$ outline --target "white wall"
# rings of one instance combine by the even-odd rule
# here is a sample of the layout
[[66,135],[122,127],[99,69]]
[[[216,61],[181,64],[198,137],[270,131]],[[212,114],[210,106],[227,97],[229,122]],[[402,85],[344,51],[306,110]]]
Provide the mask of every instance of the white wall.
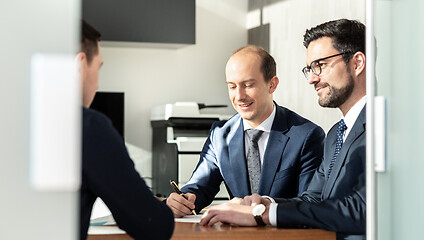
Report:
[[[154,106],[181,101],[192,101],[209,104],[225,104],[229,105],[226,113],[235,113],[229,100],[226,86],[224,69],[227,60],[233,51],[242,46],[247,44],[246,18],[247,14],[247,0],[196,0],[196,44],[177,49],[139,48],[109,47],[102,47],[104,65],[100,73],[100,91],[120,91],[125,92],[125,135],[126,141],[139,148],[137,155],[144,151],[147,153],[151,153],[151,141],[150,110]],[[150,166],[144,166],[143,173],[149,172]]]
[[[317,99],[317,95],[313,87],[309,85],[300,70],[306,65],[306,50],[303,45],[303,37],[305,30],[327,21],[342,18],[357,19],[365,24],[365,0],[282,0],[282,1],[263,7],[263,24],[270,23],[270,53],[275,59],[277,63],[277,75],[280,80],[280,84],[274,96],[276,102],[293,110],[303,116],[313,121],[324,128],[326,132],[342,116],[338,109],[324,109],[318,105]],[[255,22],[259,24],[259,15],[253,11],[248,14],[248,20],[250,27],[254,27]]]

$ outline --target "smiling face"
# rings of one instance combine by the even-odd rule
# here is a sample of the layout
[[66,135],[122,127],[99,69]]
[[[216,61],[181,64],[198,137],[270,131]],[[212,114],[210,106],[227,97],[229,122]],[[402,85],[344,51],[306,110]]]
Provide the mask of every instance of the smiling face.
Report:
[[[355,87],[355,82],[351,74],[348,66],[341,56],[336,56],[334,57],[320,61],[322,71],[319,76],[311,73],[308,80],[310,84],[314,85],[314,87],[319,97],[318,103],[319,101],[320,106],[334,108],[343,106],[352,95],[352,93]],[[339,53],[333,46],[331,37],[322,37],[310,43],[307,49],[307,64],[308,66],[315,60],[338,54]]]
[[261,65],[261,60],[259,56],[250,52],[238,52],[231,57],[227,63],[226,68],[226,78],[230,99],[235,109],[243,119],[247,120],[250,125],[255,128],[261,124],[272,113],[273,107],[273,94],[278,84],[278,78],[274,76],[270,81],[266,82],[263,74],[260,69]]

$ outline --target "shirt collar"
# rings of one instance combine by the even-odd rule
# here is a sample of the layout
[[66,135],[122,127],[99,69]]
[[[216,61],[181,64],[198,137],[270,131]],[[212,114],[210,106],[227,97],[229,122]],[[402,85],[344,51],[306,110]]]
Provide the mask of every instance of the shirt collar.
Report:
[[[269,133],[271,130],[272,125],[276,114],[276,107],[274,103],[273,105],[273,110],[269,117],[260,124],[256,129],[264,131]],[[248,129],[252,129],[253,127],[252,128],[244,118],[243,121],[244,131]]]
[[352,129],[353,126],[357,118],[365,105],[367,101],[366,96],[365,96],[359,100],[347,113],[342,119],[344,119],[344,121],[347,127],[347,129]]

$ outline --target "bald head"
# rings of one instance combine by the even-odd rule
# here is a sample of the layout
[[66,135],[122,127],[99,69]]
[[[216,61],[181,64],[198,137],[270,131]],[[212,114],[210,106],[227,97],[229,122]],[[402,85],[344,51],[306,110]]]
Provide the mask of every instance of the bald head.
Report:
[[275,75],[275,62],[269,54],[261,48],[253,46],[248,46],[240,49],[233,53],[226,65],[226,81],[228,88],[229,96],[234,108],[240,115],[250,126],[255,128],[261,124],[265,119],[269,117],[273,110],[273,94],[279,82],[278,78]]
[[261,48],[257,46],[252,45],[249,45],[242,47],[235,51],[231,56],[229,62],[233,57],[245,55],[253,55],[257,56],[260,62],[260,71],[262,72],[265,82],[269,82],[275,75],[276,77],[276,64],[274,59],[268,52]]

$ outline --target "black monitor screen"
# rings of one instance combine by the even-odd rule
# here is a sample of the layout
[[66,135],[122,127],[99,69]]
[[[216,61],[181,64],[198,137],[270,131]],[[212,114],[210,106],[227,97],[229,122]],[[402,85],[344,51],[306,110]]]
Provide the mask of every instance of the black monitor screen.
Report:
[[122,137],[124,138],[124,92],[97,92],[93,101],[90,107],[91,108],[103,113],[111,119],[114,126]]

